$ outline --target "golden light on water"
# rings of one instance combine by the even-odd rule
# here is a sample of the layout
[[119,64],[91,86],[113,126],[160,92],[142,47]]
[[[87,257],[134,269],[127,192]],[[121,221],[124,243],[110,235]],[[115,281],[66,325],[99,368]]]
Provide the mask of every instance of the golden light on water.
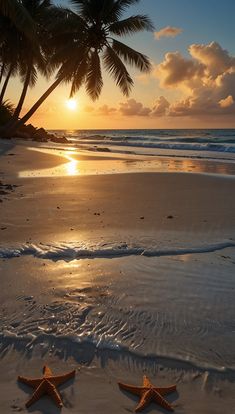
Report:
[[78,170],[79,161],[75,159],[71,156],[73,153],[74,152],[69,152],[66,154],[66,158],[70,161],[68,162],[70,163],[66,164],[67,175],[71,176],[80,174],[79,173],[79,168]]
[[78,161],[76,160],[72,160],[71,158],[71,160],[66,166],[67,171],[67,175],[71,176],[76,175],[80,174],[79,173],[78,166]]
[[69,99],[66,101],[66,105],[69,110],[74,111],[77,109],[77,101],[74,99]]

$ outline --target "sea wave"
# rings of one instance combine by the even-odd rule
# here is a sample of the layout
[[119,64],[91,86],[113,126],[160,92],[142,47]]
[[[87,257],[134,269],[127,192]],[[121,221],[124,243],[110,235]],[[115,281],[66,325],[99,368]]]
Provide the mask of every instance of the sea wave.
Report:
[[150,366],[154,371],[158,366],[170,369],[182,369],[186,371],[193,371],[205,373],[205,369],[209,374],[218,376],[222,379],[235,381],[235,369],[221,366],[216,366],[205,363],[200,363],[196,361],[185,359],[176,355],[152,354],[145,354],[129,348],[115,341],[104,340],[72,335],[57,335],[44,333],[37,335],[29,334],[19,335],[6,330],[0,334],[0,355],[2,356],[10,349],[15,349],[20,352],[30,355],[38,344],[43,355],[53,352],[64,358],[72,357],[79,363],[90,363],[95,357],[103,361],[113,360],[117,361],[118,355],[122,362],[129,366],[130,362],[144,366],[142,367]]
[[149,247],[144,245],[121,243],[104,243],[100,245],[87,245],[83,244],[77,245],[73,243],[43,244],[24,244],[14,247],[0,247],[0,258],[5,258],[9,259],[17,257],[30,255],[38,258],[47,259],[55,261],[60,260],[64,260],[68,261],[77,259],[98,258],[109,258],[129,256],[141,256],[150,257],[173,256],[206,253],[214,252],[228,248],[235,247],[235,241],[230,240],[216,243],[204,244],[200,246],[182,247],[170,247],[164,249],[156,246]]
[[102,137],[102,139],[87,139],[77,141],[78,145],[87,145],[100,146],[101,144],[107,146],[139,148],[154,149],[158,149],[192,151],[201,151],[214,152],[231,153],[235,153],[235,144],[213,143],[201,140],[195,143],[189,142],[186,138],[181,142],[173,142],[169,141],[163,142],[155,140],[155,142],[150,142],[141,138],[132,140],[128,138],[123,137],[122,139],[118,138],[109,138],[109,139]]

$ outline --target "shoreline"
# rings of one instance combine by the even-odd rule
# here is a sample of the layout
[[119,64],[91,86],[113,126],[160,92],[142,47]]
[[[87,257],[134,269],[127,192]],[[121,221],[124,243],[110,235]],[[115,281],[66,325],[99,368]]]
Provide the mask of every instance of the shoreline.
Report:
[[[123,381],[136,385],[141,383],[143,374],[148,375],[156,385],[163,386],[176,383],[178,392],[169,397],[178,414],[221,414],[221,407],[230,414],[234,405],[235,362],[233,354],[232,316],[234,307],[235,219],[234,176],[179,172],[145,172],[145,157],[139,157],[139,168],[143,167],[143,172],[133,172],[133,166],[123,174],[123,162],[130,166],[130,155],[116,155],[76,152],[72,161],[83,163],[85,169],[98,168],[99,174],[75,176],[65,170],[67,152],[54,156],[52,152],[30,151],[23,146],[9,147],[1,157],[0,181],[17,185],[0,203],[1,227],[0,256],[6,248],[8,253],[0,258],[0,271],[2,278],[0,301],[1,323],[0,346],[1,368],[5,374],[1,376],[0,412],[6,414],[22,411],[31,389],[17,385],[17,375],[39,376],[45,362],[57,373],[77,369],[75,381],[60,389],[64,404],[63,413],[86,413],[95,411],[100,414],[119,414],[134,410],[138,399],[120,391],[116,382]],[[57,414],[57,410],[48,398],[44,398],[32,408],[35,413]],[[48,175],[24,178],[18,173],[29,170],[33,173],[47,169]],[[104,174],[108,162],[120,173]],[[87,398],[87,391],[92,388],[93,398]],[[49,175],[59,169],[58,175]],[[153,404],[150,409],[159,409]]]
[[[235,177],[235,163],[232,159],[226,158],[213,158],[188,155],[189,156],[167,154],[149,155],[133,154],[114,152],[107,153],[107,152],[84,150],[70,145],[58,146],[48,146],[43,144],[33,143],[30,147],[28,141],[12,141],[9,145],[0,140],[0,155],[2,168],[8,176],[12,175],[21,178],[29,178],[36,177],[43,178],[48,177],[79,176],[106,175],[144,173],[182,173],[201,174],[224,177]],[[6,157],[10,155],[12,159]],[[2,174],[0,170],[0,179]]]

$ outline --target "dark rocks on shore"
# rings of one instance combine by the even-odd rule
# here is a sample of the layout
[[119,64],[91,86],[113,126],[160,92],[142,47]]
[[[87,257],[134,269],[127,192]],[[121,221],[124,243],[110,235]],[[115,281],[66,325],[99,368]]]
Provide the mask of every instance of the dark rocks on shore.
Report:
[[4,197],[0,199],[0,202],[3,202],[3,200],[6,200],[8,195],[15,190],[16,187],[19,187],[16,185],[8,184],[4,184],[1,180],[0,183],[0,195]]
[[43,128],[37,128],[32,125],[33,124],[29,124],[27,125],[23,125],[15,132],[13,137],[15,138],[24,139],[30,139],[37,142],[46,142],[50,141],[58,143],[70,143],[70,142],[65,136],[61,136],[61,137],[54,134],[48,132]]

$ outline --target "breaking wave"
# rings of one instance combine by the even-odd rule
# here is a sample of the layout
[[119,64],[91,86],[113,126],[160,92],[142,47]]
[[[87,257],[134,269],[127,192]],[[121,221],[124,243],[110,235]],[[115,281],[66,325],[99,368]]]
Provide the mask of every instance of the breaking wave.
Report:
[[43,244],[24,244],[17,247],[0,247],[0,258],[5,258],[9,259],[17,257],[30,255],[39,258],[53,260],[53,261],[62,260],[68,261],[78,259],[113,258],[117,257],[132,256],[158,257],[163,256],[174,256],[191,254],[208,253],[217,251],[232,247],[235,247],[235,241],[231,240],[217,243],[205,244],[200,246],[184,247],[176,248],[172,247],[163,249],[156,247],[150,247],[143,245],[120,243],[104,243],[98,247],[98,245],[88,246],[83,244],[77,245],[73,243]]

